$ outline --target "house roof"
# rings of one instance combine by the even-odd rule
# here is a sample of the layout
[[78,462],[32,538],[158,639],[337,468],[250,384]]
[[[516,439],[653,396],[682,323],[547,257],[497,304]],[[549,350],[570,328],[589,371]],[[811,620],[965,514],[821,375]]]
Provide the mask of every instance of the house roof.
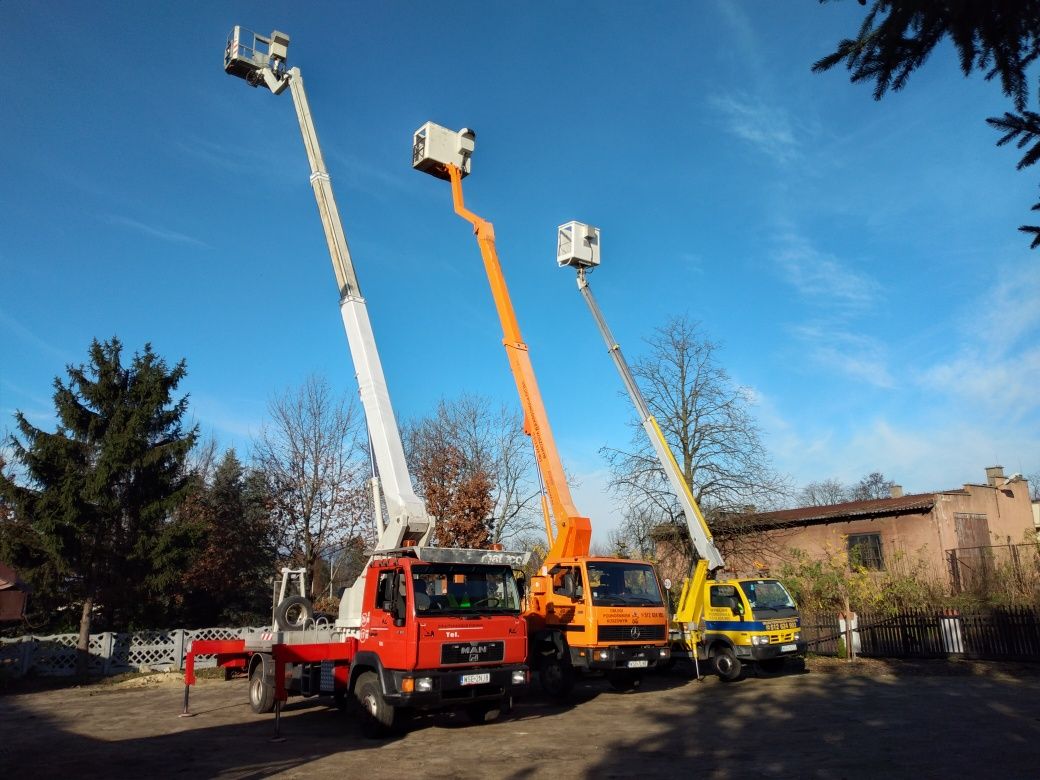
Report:
[[758,513],[742,520],[748,530],[761,530],[765,529],[829,523],[889,516],[900,514],[925,513],[931,510],[935,502],[935,493],[906,495],[896,498],[888,498],[849,502],[831,505],[806,507],[762,513]]

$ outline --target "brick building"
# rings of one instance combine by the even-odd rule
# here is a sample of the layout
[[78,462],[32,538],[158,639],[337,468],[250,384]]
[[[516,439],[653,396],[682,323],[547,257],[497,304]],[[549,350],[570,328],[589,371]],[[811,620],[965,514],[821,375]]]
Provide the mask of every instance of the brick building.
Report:
[[[764,567],[776,573],[795,548],[813,557],[824,557],[828,551],[844,547],[868,568],[885,569],[899,551],[911,559],[923,561],[935,579],[948,582],[957,575],[957,560],[971,570],[974,559],[992,560],[994,547],[1004,545],[1011,554],[1034,532],[1034,517],[1028,482],[1019,475],[1005,477],[1001,466],[986,468],[986,482],[932,493],[904,495],[898,486],[889,498],[792,509],[749,515],[741,520],[741,539],[750,543],[735,545],[755,552],[730,554],[727,567],[747,573]],[[675,540],[676,529],[661,528],[655,536],[663,576],[672,577],[686,569]]]

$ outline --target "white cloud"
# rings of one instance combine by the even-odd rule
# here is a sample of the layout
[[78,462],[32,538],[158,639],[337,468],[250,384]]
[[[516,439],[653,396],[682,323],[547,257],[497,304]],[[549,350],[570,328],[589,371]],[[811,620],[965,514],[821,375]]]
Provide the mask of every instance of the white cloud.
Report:
[[1028,473],[1040,466],[1040,456],[1035,449],[1035,435],[1023,429],[983,425],[981,420],[946,419],[941,425],[924,424],[919,426],[894,423],[880,416],[839,436],[832,430],[810,431],[770,419],[764,420],[778,469],[792,475],[796,486],[827,478],[836,478],[845,483],[853,483],[872,471],[880,471],[888,478],[903,486],[906,492],[926,492],[960,487],[964,482],[982,482],[985,467],[999,462],[1013,471]]
[[[70,354],[46,341],[22,324],[0,309],[0,329],[11,333],[22,342],[34,347],[38,350],[46,352],[58,359],[64,364],[74,362]],[[26,393],[5,379],[4,384],[11,389],[25,394]]]
[[114,215],[108,215],[106,218],[110,223],[131,228],[145,234],[165,241],[202,247],[209,247],[206,243],[191,236],[159,226],[146,224],[124,216]]
[[798,146],[788,113],[783,109],[746,94],[728,94],[709,97],[709,103],[723,115],[731,132],[780,164],[786,164],[798,156]]
[[879,283],[867,275],[852,270],[833,255],[818,250],[806,239],[789,230],[779,237],[776,260],[787,281],[804,297],[823,306],[857,309],[865,308],[874,303],[881,289]]
[[848,332],[829,325],[814,324],[793,327],[793,334],[805,344],[808,357],[819,366],[873,386],[887,389],[895,387],[895,382],[887,367],[887,351],[881,343],[865,335]]
[[1030,267],[1023,271],[1003,268],[991,288],[971,302],[960,319],[963,342],[951,355],[920,372],[916,378],[925,389],[970,404],[970,412],[976,416],[986,415],[995,425],[1004,422],[1016,424],[1040,410],[1040,348],[1037,343],[1040,332],[1040,268]]

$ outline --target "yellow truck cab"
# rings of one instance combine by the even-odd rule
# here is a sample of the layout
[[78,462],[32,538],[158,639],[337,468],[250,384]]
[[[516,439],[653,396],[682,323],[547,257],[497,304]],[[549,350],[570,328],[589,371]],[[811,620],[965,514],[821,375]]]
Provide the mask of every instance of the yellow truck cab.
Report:
[[802,638],[798,608],[790,594],[779,580],[768,578],[735,578],[707,579],[705,562],[699,561],[693,577],[686,580],[671,630],[674,657],[708,661],[723,681],[740,680],[747,665],[767,673],[779,672],[787,665],[802,666],[807,642]]

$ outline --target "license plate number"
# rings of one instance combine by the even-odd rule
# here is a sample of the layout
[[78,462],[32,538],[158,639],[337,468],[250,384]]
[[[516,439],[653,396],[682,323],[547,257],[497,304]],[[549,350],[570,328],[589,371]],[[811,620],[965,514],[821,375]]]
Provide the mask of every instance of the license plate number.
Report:
[[642,668],[648,666],[648,661],[644,659],[640,660],[632,660],[628,661],[627,666],[630,668]]
[[797,644],[788,644],[786,645],[782,645],[780,649],[782,653],[783,652],[789,652],[797,650]]
[[477,674],[469,674],[461,675],[461,685],[472,685],[485,684],[490,682],[490,673],[481,673]]

